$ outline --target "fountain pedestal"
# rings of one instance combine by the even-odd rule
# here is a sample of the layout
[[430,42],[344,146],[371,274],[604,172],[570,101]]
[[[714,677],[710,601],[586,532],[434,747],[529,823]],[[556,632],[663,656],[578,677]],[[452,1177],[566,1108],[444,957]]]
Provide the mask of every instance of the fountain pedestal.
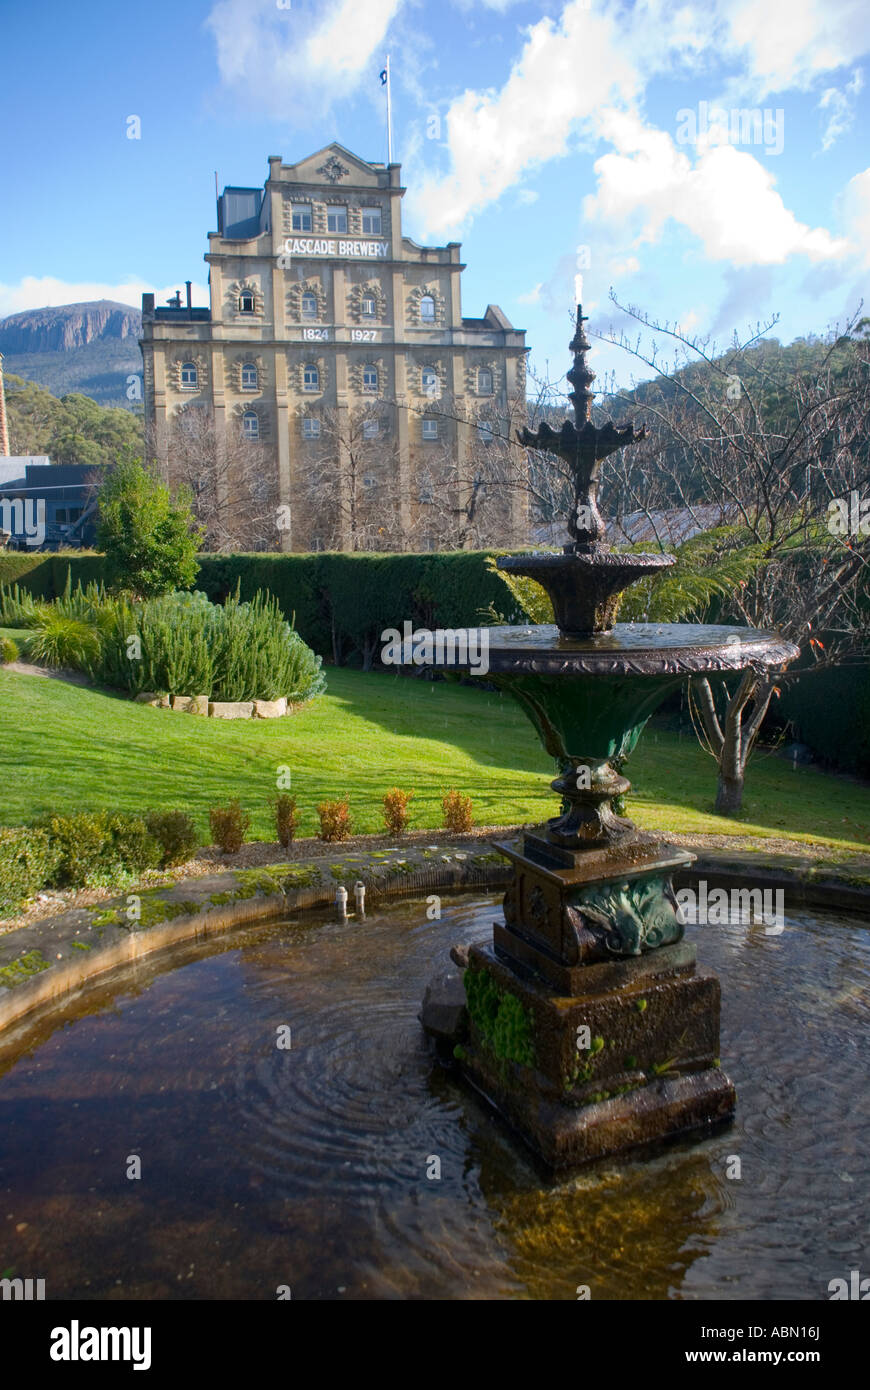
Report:
[[670,876],[674,869],[691,862],[694,856],[637,833],[620,849],[568,851],[547,842],[539,829],[517,840],[495,844],[514,864],[514,875],[504,899],[504,922],[495,923],[492,946],[469,948],[464,979],[468,1009],[468,1028],[457,1052],[463,1074],[490,1101],[546,1163],[557,1169],[727,1119],[734,1110],[735,1090],[719,1064],[719,983],[713,974],[696,968],[695,948],[683,942]]

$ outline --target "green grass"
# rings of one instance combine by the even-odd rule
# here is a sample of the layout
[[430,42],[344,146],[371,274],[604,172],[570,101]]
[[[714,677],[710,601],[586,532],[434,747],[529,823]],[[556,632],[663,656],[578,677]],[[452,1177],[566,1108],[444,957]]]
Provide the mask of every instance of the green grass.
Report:
[[[472,796],[476,824],[511,824],[542,819],[559,809],[547,783],[555,772],[526,718],[509,698],[460,686],[329,668],[329,693],[284,720],[221,722],[139,706],[111,694],[0,670],[0,824],[22,824],[42,811],[188,809],[206,836],[208,807],[238,797],[252,815],[251,838],[276,838],[266,803],[275,793],[279,766],[289,766],[302,817],[300,836],[317,833],[316,802],[348,795],[356,831],[382,831],[381,797],[393,785],[414,790],[410,828],[440,826],[442,793],[452,786]],[[751,765],[743,816],[737,821],[712,815],[716,767],[691,737],[649,728],[626,770],[635,788],[628,801],[631,815],[643,827],[678,832],[778,835],[855,850],[867,846],[870,821],[870,787],[810,769],[795,770],[784,759],[760,756]]]

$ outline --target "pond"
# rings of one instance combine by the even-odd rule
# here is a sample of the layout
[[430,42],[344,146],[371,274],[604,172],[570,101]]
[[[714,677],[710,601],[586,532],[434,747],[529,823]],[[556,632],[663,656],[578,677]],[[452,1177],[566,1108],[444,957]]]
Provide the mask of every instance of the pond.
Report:
[[866,1086],[870,969],[870,933],[858,920],[793,912],[780,936],[743,924],[686,929],[722,982],[722,1064],[738,1088],[737,1120],[724,1130],[551,1180],[473,1092],[435,1065],[416,1018],[425,986],[454,943],[488,939],[501,904],[498,896],[443,898],[441,920],[427,920],[425,900],[407,901],[342,925],[319,914],[249,928],[174,951],[120,974],[0,1053],[0,1274],[46,1279],[46,1298],[275,1299],[282,1286],[295,1299],[575,1299],[581,1286],[596,1299],[826,1299],[828,1281],[858,1266],[868,1247],[870,1119]]

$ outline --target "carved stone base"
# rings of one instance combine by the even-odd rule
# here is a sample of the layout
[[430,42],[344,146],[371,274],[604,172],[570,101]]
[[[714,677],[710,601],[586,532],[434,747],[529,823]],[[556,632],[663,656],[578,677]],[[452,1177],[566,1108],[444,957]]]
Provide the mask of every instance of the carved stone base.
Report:
[[543,980],[522,976],[490,947],[470,947],[465,983],[468,1011],[467,1032],[456,1052],[464,1077],[483,1094],[547,1164],[558,1169],[728,1119],[734,1113],[735,1089],[719,1067],[719,983],[713,974],[695,969],[694,949],[681,942],[640,958],[578,968],[587,988],[572,997],[557,994]]

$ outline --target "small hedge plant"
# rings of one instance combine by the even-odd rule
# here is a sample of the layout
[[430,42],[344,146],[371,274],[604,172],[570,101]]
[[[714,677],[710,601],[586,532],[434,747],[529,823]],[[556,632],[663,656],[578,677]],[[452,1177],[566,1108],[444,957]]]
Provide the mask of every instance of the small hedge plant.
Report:
[[442,799],[442,806],[444,827],[452,833],[459,833],[471,830],[473,823],[471,798],[451,788]]
[[26,900],[43,888],[56,868],[60,853],[45,831],[31,828],[18,827],[14,828],[0,828],[0,919],[15,914]]
[[214,807],[209,810],[209,821],[213,840],[225,854],[236,854],[245,841],[250,825],[250,817],[237,799],[230,801],[225,807]]
[[408,791],[398,788],[392,788],[383,796],[383,818],[388,833],[393,836],[399,836],[407,829],[408,821],[408,804],[414,795],[413,791]]
[[348,798],[342,800],[326,801],[318,804],[317,809],[321,827],[320,838],[326,842],[337,842],[347,840],[352,834],[353,829],[349,809]]

